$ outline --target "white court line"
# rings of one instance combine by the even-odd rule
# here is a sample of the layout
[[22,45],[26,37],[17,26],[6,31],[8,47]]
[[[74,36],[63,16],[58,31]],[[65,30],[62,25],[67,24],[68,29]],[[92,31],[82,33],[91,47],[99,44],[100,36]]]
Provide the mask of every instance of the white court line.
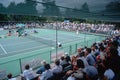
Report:
[[0,44],[1,49],[3,50],[6,55],[7,53],[7,52],[4,47]]
[[39,46],[35,47],[24,49],[13,51],[12,51],[8,53],[12,53],[19,52],[29,50],[41,47],[44,47],[42,46]]

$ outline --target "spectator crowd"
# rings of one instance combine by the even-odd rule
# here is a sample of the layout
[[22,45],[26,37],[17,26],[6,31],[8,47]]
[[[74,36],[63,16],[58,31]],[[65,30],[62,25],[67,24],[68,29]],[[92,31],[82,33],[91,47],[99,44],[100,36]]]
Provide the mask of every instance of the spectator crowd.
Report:
[[19,26],[19,24],[24,24],[24,27],[27,28],[41,28],[56,29],[60,30],[73,31],[77,31],[77,30],[82,32],[86,32],[97,33],[110,35],[119,34],[120,33],[120,29],[115,29],[115,25],[111,24],[97,24],[83,23],[68,22],[56,22],[48,23],[44,23],[36,22],[38,23],[33,22],[23,23],[17,23],[11,22],[13,23],[0,23],[0,28],[9,29],[15,29],[22,26]]
[[[42,66],[35,71],[32,70],[32,67],[31,69],[28,63],[25,67],[25,69],[22,74],[22,78],[23,76],[25,80],[120,80],[120,45],[120,35],[118,35],[116,36],[109,37],[104,40],[101,42],[95,42],[90,48],[86,47],[82,48],[83,47],[78,48],[77,53],[77,54],[69,56],[68,53],[65,53],[60,59],[56,59],[53,64],[50,64],[45,61],[46,60],[41,61]],[[12,79],[11,74],[8,75],[9,80],[14,80],[16,79]]]
[[77,31],[77,30],[82,32],[86,32],[97,33],[111,35],[115,34],[119,34],[120,30],[119,29],[115,29],[115,25],[109,24],[95,24],[85,23],[81,23],[67,22],[68,23],[64,22],[58,22],[54,23],[44,23],[42,27],[45,28],[56,29],[56,26],[58,30],[61,29],[59,30],[73,31]]

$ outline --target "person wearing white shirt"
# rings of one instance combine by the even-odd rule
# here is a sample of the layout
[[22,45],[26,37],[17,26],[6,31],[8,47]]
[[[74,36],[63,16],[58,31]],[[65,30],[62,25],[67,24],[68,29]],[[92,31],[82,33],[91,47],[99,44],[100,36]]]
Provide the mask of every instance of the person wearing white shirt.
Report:
[[23,77],[27,80],[29,80],[35,77],[34,74],[33,70],[31,69],[33,68],[29,68],[31,67],[27,64],[25,67],[25,70],[23,72]]
[[74,74],[73,74],[66,79],[68,80],[76,80],[74,76]]

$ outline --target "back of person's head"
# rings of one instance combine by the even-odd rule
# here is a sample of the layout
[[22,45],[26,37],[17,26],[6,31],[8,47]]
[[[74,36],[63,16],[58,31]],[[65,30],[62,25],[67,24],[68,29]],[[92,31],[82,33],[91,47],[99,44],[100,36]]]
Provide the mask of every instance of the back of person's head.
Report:
[[111,57],[119,56],[118,55],[118,50],[116,48],[112,47],[110,47],[109,51],[110,49],[110,53]]
[[104,51],[105,50],[104,46],[100,46],[99,50],[100,48],[100,51]]
[[97,80],[98,78],[98,71],[97,70],[94,66],[90,66],[83,69],[83,71],[85,76],[90,80]]
[[112,46],[113,46],[117,49],[119,45],[119,44],[116,40],[112,42]]
[[50,64],[47,64],[43,66],[46,68],[44,69],[49,70],[50,68]]
[[95,46],[95,49],[98,49],[98,46]]
[[89,53],[91,53],[91,48],[87,48],[86,51]]
[[95,46],[96,45],[96,41],[95,44],[94,42],[92,46]]
[[85,55],[85,52],[81,52],[79,56],[81,57]]
[[98,43],[98,46],[103,46],[103,45],[102,41],[101,43]]
[[28,70],[29,70],[30,67],[29,64],[26,64],[25,69]]
[[87,46],[85,46],[84,49],[87,49]]
[[60,63],[59,59],[57,59],[56,58],[55,63],[57,66],[61,64]]
[[82,60],[80,59],[78,59],[77,62],[77,67],[80,68],[84,68],[84,64]]
[[64,56],[61,56],[61,60],[64,60],[65,59]]
[[11,79],[12,78],[12,74],[10,73],[7,75],[8,79]]

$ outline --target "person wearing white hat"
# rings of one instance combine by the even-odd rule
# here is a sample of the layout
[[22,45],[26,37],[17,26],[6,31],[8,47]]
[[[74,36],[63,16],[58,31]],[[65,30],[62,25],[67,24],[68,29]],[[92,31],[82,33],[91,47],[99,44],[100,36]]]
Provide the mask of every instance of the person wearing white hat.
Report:
[[42,66],[35,72],[38,74],[43,74],[41,73],[45,71],[45,69],[44,65],[48,64],[47,63],[44,59],[42,62],[41,60],[41,64]]

